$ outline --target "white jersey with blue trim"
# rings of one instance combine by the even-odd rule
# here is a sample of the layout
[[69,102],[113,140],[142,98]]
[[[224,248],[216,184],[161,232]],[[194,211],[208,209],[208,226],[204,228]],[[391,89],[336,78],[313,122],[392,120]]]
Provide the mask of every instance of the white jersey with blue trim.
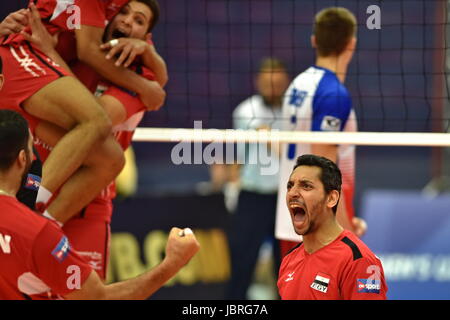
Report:
[[[290,85],[286,92],[282,110],[284,130],[307,131],[357,131],[356,116],[352,108],[350,95],[334,73],[328,69],[312,66],[295,78]],[[278,200],[276,217],[275,234],[277,239],[296,241],[301,241],[301,237],[295,233],[286,201],[287,182],[298,157],[302,155],[311,153],[311,144],[286,144],[282,146]],[[340,145],[338,148],[337,163],[341,171],[343,180],[343,188],[346,206],[350,206],[353,213],[352,202],[354,186],[354,173],[355,147],[351,145]]]

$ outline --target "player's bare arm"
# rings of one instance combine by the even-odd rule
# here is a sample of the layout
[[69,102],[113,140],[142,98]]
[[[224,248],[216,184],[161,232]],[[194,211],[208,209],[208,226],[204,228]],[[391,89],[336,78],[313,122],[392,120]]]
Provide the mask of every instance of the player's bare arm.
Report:
[[19,10],[9,14],[0,24],[0,37],[6,36],[12,34],[21,32],[28,24],[28,22],[27,9],[21,9]]
[[78,58],[90,66],[103,77],[116,84],[138,93],[142,101],[148,110],[157,110],[163,105],[165,98],[165,92],[157,82],[148,80],[123,67],[116,67],[114,61],[106,59],[104,54],[100,48],[102,38],[104,29],[90,26],[82,25],[80,29],[75,30],[77,42],[77,50]]
[[155,46],[151,44],[148,54],[143,56],[143,61],[146,66],[151,69],[155,74],[156,80],[163,88],[167,84],[168,80],[168,75],[167,68],[166,64],[164,60],[157,51]]
[[113,45],[109,42],[105,43],[99,47],[107,52],[106,59],[111,59],[117,55],[119,55],[115,63],[116,66],[120,66],[129,67],[138,55],[142,57],[143,64],[154,72],[156,80],[163,88],[166,84],[168,80],[167,66],[165,62],[156,50],[155,46],[141,39],[127,38],[122,37],[116,40],[119,42],[115,45]]
[[338,147],[337,145],[321,144],[315,144],[311,145],[311,153],[315,155],[321,156],[327,158],[336,163],[337,159],[337,153]]
[[82,285],[80,290],[74,291],[66,296],[67,299],[77,299],[114,300],[125,299],[129,300],[140,299],[145,299],[152,295],[177,273],[183,266],[187,264],[190,260],[198,251],[200,246],[192,232],[179,233],[185,231],[178,228],[172,228],[166,247],[166,255],[163,261],[159,265],[147,272],[135,278],[105,286],[94,270]]

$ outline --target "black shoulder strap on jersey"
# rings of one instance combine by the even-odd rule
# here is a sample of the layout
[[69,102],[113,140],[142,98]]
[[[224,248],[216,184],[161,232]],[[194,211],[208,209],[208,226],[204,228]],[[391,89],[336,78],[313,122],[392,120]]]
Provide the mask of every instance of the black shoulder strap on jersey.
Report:
[[301,241],[300,243],[299,243],[291,249],[286,253],[286,257],[288,255],[293,251],[299,247],[302,243]]
[[343,242],[351,248],[353,255],[353,259],[354,261],[358,259],[362,258],[362,255],[359,249],[355,243],[347,237],[344,237],[341,241]]

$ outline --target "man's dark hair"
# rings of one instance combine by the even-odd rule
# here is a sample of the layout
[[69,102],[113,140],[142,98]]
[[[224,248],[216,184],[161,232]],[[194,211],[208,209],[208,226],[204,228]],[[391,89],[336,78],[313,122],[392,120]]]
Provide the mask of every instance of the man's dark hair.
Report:
[[268,72],[276,70],[288,71],[287,70],[285,63],[279,59],[270,57],[261,60],[259,68],[260,73],[261,72]]
[[355,16],[348,9],[340,7],[332,7],[321,10],[317,15],[316,14],[313,29],[313,34],[315,35],[318,55],[325,57],[332,55],[340,55],[345,49],[352,37],[356,35],[357,23]]
[[148,6],[152,12],[153,16],[153,18],[151,19],[149,27],[148,32],[151,32],[155,25],[158,23],[160,15],[160,10],[159,3],[155,0],[137,0],[135,1],[140,2]]
[[17,158],[17,157],[21,150],[27,150],[28,146],[29,135],[28,122],[18,113],[11,110],[0,110],[0,171],[5,171],[9,169]]
[[[327,194],[333,190],[337,190],[340,195],[341,191],[342,178],[340,170],[336,164],[332,161],[324,157],[319,156],[310,154],[304,154],[306,155],[299,156],[293,169],[293,171],[300,166],[312,166],[321,168],[321,174],[319,178],[321,181]],[[332,209],[334,214],[335,212],[336,214],[338,202]]]

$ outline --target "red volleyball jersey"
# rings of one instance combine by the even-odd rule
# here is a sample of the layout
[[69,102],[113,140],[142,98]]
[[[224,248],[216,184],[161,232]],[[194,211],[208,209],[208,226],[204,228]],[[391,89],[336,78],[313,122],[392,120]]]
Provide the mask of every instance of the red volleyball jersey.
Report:
[[[106,24],[107,20],[112,18],[129,0],[69,0],[65,1],[51,0],[30,0],[29,3],[35,3],[44,25],[52,35],[58,32],[70,32],[72,33],[82,25],[104,28]],[[16,44],[25,41],[22,35],[18,34],[13,34],[3,39],[3,44]],[[26,31],[30,32],[29,26]]]
[[278,286],[280,297],[285,300],[381,300],[386,299],[387,286],[385,281],[383,268],[380,260],[359,238],[349,231],[345,230],[333,242],[311,254],[305,251],[303,243],[290,252],[283,260],[280,269],[278,281]]
[[0,300],[9,299],[40,299],[44,298],[53,299],[61,298],[81,286],[93,270],[72,248],[68,239],[54,222],[33,212],[15,198],[8,196],[0,195]]

